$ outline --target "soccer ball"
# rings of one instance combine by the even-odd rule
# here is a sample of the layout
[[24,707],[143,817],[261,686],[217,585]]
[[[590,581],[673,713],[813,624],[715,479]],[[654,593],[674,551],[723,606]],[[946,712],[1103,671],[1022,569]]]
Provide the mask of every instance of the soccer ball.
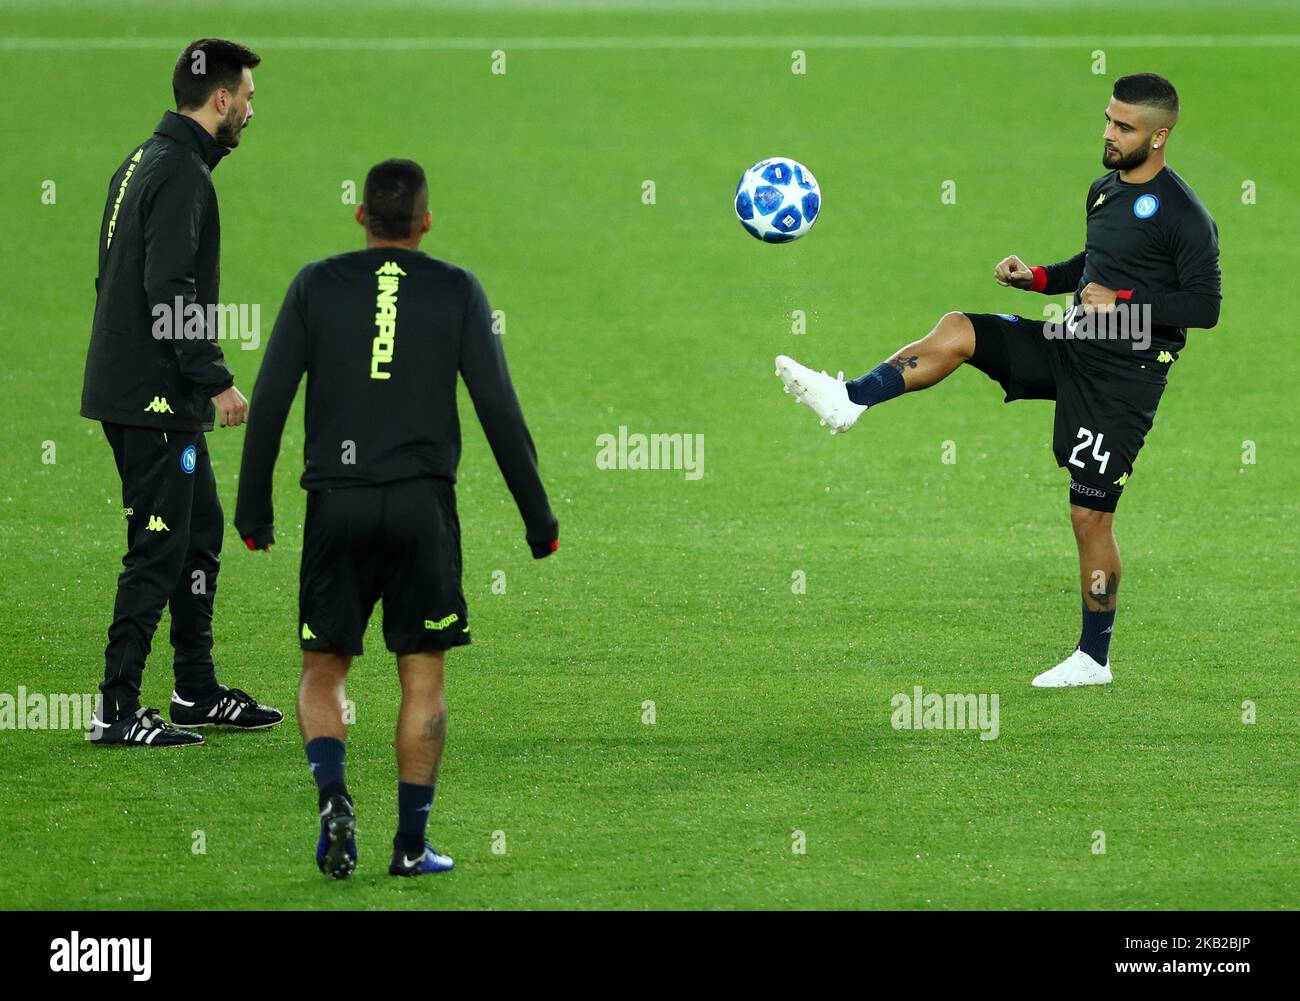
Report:
[[807,168],[790,158],[774,157],[759,162],[744,172],[737,186],[734,207],[742,226],[754,237],[770,243],[784,243],[797,239],[808,232],[820,214],[821,196],[817,181]]

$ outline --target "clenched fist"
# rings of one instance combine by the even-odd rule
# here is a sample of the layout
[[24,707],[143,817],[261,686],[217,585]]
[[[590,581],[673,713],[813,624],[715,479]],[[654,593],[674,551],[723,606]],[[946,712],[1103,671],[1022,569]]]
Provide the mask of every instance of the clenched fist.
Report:
[[1086,312],[1096,312],[1107,313],[1114,310],[1117,296],[1115,291],[1095,283],[1088,283],[1080,294],[1080,301]]
[[1033,282],[1033,274],[1030,268],[1016,255],[1011,255],[999,262],[994,270],[995,278],[1000,285],[1014,287],[1022,289],[1029,289]]
[[232,385],[220,394],[212,398],[219,421],[219,426],[237,426],[243,424],[247,421],[249,408],[248,402],[239,389]]

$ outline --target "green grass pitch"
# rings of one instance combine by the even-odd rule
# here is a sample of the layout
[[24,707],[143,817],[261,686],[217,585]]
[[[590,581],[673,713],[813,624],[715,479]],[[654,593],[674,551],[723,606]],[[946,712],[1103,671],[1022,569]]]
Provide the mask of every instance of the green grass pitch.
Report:
[[[315,796],[292,717],[270,734],[214,734],[204,748],[155,753],[95,749],[70,730],[0,730],[0,906],[27,908],[1290,908],[1300,892],[1297,673],[1294,243],[1300,227],[1300,137],[1290,128],[1300,16],[1279,4],[1245,17],[1237,5],[1127,4],[829,8],[578,5],[569,9],[237,3],[220,5],[12,3],[0,15],[2,273],[0,692],[94,692],[124,536],[117,476],[100,428],[78,416],[101,204],[112,169],[170,105],[170,61],[191,38],[226,34],[260,51],[254,124],[214,176],[223,216],[222,299],[259,304],[265,338],[290,278],[305,261],[361,245],[343,187],[385,156],[413,156],[429,169],[435,227],[423,249],[474,269],[506,318],[506,347],[562,530],[561,553],[537,563],[466,399],[460,496],[474,645],[448,657],[449,739],[430,836],[459,866],[450,877],[397,882],[384,875],[394,820],[396,675],[375,622],[353,673],[349,777],[359,811],[360,868],[350,884],[326,882],[312,864]],[[993,284],[997,259],[1062,260],[1083,246],[1082,195],[1100,168],[1102,113],[1116,75],[1158,70],[1179,86],[1185,108],[1169,154],[1220,225],[1225,296],[1219,328],[1191,333],[1116,519],[1125,566],[1110,688],[1039,692],[1028,680],[1073,649],[1079,606],[1064,475],[1050,458],[1050,403],[1002,404],[999,389],[973,369],[868,416],[849,437],[832,438],[781,392],[771,364],[778,352],[855,376],[928,329],[946,309],[1034,312],[1043,302]],[[255,557],[229,529],[216,608],[220,677],[292,713],[300,661],[294,635],[302,516],[300,396],[277,471],[279,547]],[[760,246],[736,224],[729,199],[743,168],[773,153],[798,157],[818,174],[826,206],[813,234],[790,247]],[[890,698],[920,685],[926,692],[998,694],[1001,733],[894,730]],[[704,475],[596,468],[596,438],[631,431],[704,435]],[[242,430],[217,430],[209,439],[227,517],[233,512]],[[164,617],[145,679],[145,704],[165,706],[172,680]],[[262,352],[227,346],[240,385],[250,392]],[[806,74],[791,73],[793,49],[806,51]]]

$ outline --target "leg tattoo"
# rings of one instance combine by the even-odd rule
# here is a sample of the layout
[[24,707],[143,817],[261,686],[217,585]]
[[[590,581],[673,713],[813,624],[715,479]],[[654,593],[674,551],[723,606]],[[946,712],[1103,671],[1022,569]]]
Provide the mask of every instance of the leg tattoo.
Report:
[[1099,589],[1092,589],[1084,598],[1091,597],[1093,601],[1100,605],[1100,611],[1105,611],[1114,607],[1116,601],[1119,581],[1116,573],[1112,571],[1103,587]]

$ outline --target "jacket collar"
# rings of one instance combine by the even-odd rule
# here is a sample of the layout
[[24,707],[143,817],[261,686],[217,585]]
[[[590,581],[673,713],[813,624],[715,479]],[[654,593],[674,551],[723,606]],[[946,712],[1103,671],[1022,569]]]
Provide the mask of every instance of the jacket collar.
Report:
[[201,125],[192,119],[173,111],[167,111],[156,128],[154,133],[171,139],[191,149],[199,155],[210,171],[230,152],[229,148],[215,141]]

